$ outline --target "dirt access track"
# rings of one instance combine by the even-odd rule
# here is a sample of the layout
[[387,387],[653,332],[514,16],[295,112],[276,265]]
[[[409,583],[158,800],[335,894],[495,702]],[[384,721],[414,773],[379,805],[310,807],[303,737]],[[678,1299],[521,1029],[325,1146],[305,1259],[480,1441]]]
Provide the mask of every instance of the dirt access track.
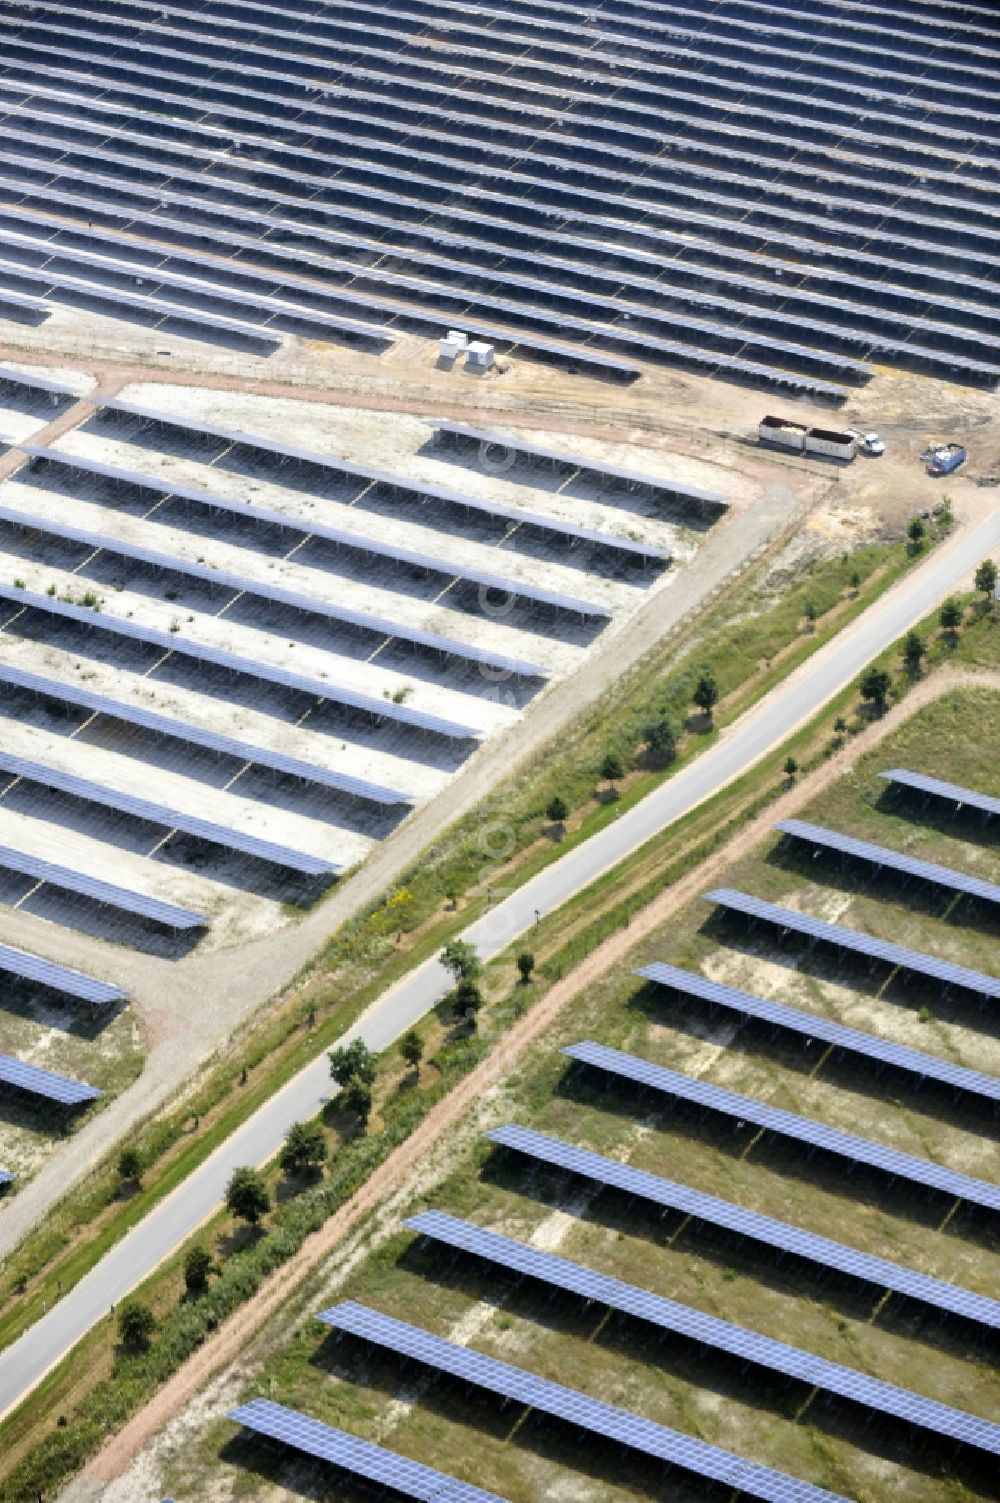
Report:
[[[927,704],[955,688],[967,685],[1000,689],[1000,673],[944,670],[915,688],[906,699],[821,766],[779,797],[712,857],[633,916],[628,926],[607,939],[575,970],[554,985],[542,1000],[509,1031],[489,1056],[430,1112],[412,1136],[376,1170],[364,1187],[307,1240],[291,1260],[267,1280],[251,1301],[239,1309],[97,1456],[63,1494],[60,1503],[90,1503],[127,1470],[209,1380],[238,1359],[260,1331],[344,1239],[403,1185],[410,1194],[415,1171],[479,1102],[490,1095],[502,1079],[517,1070],[520,1059],[574,999],[612,967],[620,965],[640,938],[664,923],[758,844],[778,820],[790,818],[849,769],[858,756],[872,749]],[[380,1218],[365,1252],[395,1228],[391,1217]]]

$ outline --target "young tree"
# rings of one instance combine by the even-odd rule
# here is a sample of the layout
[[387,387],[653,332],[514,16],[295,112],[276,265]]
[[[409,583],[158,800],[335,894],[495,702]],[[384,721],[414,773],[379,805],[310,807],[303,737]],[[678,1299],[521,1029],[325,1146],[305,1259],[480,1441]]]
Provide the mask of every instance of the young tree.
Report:
[[862,699],[871,704],[881,713],[885,708],[891,687],[891,677],[887,670],[873,667],[865,672],[860,681],[859,688]]
[[793,780],[798,770],[798,764],[796,759],[792,756],[788,756],[783,765],[784,774]]
[[137,1300],[126,1300],[121,1306],[118,1313],[118,1329],[120,1338],[125,1345],[134,1349],[143,1349],[147,1347],[156,1327],[155,1317],[149,1306]]
[[841,735],[846,733],[848,729],[848,724],[846,719],[842,716],[838,716],[835,720],[834,725],[834,730],[837,734]]
[[668,717],[663,717],[648,726],[643,735],[651,758],[658,766],[665,766],[674,760],[677,754],[677,735],[674,725]]
[[814,601],[810,598],[805,602],[804,609],[804,615],[806,620],[810,627],[814,627],[819,613]]
[[373,1104],[371,1085],[355,1076],[345,1085],[340,1098],[340,1104],[345,1111],[358,1118],[363,1128],[367,1127]]
[[904,660],[908,672],[915,676],[920,672],[922,661],[926,651],[925,643],[918,632],[911,630],[905,639],[903,652]]
[[350,1044],[329,1053],[331,1076],[341,1086],[345,1086],[351,1078],[356,1077],[370,1085],[374,1082],[377,1065],[377,1057],[360,1038],[355,1038]]
[[327,1151],[326,1137],[321,1123],[317,1121],[293,1123],[288,1131],[279,1159],[282,1170],[292,1176],[300,1176],[325,1163]]
[[977,568],[974,581],[976,590],[985,595],[984,604],[991,605],[997,588],[998,574],[997,565],[990,557],[982,561]]
[[456,982],[467,980],[474,980],[482,973],[482,964],[474,944],[459,939],[451,941],[444,947],[439,958],[443,967],[451,972]]
[[239,1167],[234,1170],[226,1192],[226,1204],[231,1214],[251,1225],[256,1225],[260,1219],[270,1208],[270,1197],[262,1174],[252,1167]]
[[132,1146],[126,1146],[120,1152],[117,1166],[119,1178],[123,1183],[129,1181],[140,1184],[143,1166],[141,1156],[138,1150]]
[[187,1251],[184,1262],[184,1274],[185,1286],[190,1294],[195,1295],[204,1291],[207,1287],[209,1275],[213,1269],[213,1260],[207,1250],[199,1244],[195,1244]]
[[477,983],[469,979],[463,979],[458,983],[451,996],[455,1011],[460,1017],[465,1017],[474,1030],[477,1025],[478,1015],[484,1003],[483,995]]
[[911,552],[918,552],[922,550],[926,537],[926,527],[921,517],[915,516],[911,518],[907,530],[907,534],[911,547]]
[[620,756],[613,751],[606,754],[602,761],[600,771],[601,777],[613,785],[619,781],[624,775],[625,770]]
[[855,570],[851,575],[850,580],[850,588],[856,595],[861,588],[861,576],[859,572]]
[[400,1044],[400,1051],[405,1063],[418,1073],[424,1053],[424,1044],[420,1035],[415,1029],[411,1029],[404,1036]]
[[535,964],[535,957],[533,953],[526,951],[522,951],[517,955],[516,962],[520,977],[521,984],[526,985],[530,983]]
[[567,802],[561,797],[556,795],[549,802],[545,811],[547,819],[556,824],[563,824],[568,817],[570,811]]
[[720,697],[718,685],[714,675],[709,671],[705,671],[699,677],[692,697],[695,704],[711,719],[714,708]]
[[939,614],[939,621],[941,626],[953,640],[962,623],[963,615],[961,603],[956,599],[950,598],[942,604]]

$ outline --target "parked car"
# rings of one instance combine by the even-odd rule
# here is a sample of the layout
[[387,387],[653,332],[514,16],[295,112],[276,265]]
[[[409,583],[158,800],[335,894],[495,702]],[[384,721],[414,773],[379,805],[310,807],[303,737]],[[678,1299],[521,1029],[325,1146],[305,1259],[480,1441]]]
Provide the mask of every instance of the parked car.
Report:
[[872,456],[879,456],[884,454],[885,448],[884,443],[879,434],[873,431],[865,433],[852,428],[844,429],[847,435],[854,440],[857,448]]

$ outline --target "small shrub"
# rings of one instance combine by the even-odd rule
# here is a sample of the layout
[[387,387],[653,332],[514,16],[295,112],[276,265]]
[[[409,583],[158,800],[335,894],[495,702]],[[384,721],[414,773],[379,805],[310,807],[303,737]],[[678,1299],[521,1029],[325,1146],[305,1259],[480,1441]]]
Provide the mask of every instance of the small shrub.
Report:
[[516,963],[522,985],[527,985],[531,980],[535,965],[535,957],[533,953],[526,951],[522,951],[517,955]]
[[184,1261],[184,1280],[187,1291],[193,1295],[201,1294],[208,1286],[208,1280],[214,1266],[211,1256],[201,1244],[196,1244],[187,1250]]
[[125,1346],[137,1350],[143,1350],[147,1347],[156,1328],[155,1316],[149,1306],[137,1300],[127,1300],[121,1305],[118,1315],[118,1329],[121,1340]]

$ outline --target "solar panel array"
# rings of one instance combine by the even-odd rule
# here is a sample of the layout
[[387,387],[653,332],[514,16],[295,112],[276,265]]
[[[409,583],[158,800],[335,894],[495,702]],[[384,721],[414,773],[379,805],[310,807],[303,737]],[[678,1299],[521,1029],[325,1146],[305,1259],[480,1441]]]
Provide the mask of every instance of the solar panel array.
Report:
[[963,807],[973,808],[988,815],[1000,815],[1000,798],[964,788],[937,778],[901,769],[893,769],[879,775],[896,785],[914,790],[928,796],[939,797]]
[[704,895],[707,900],[751,918],[780,926],[784,930],[802,934],[816,942],[827,943],[887,964],[930,977],[945,984],[970,990],[981,996],[1000,1000],[1000,979],[879,939],[865,933],[814,918],[806,914],[761,900],[731,889],[719,889]]
[[511,1273],[521,1275],[624,1314],[766,1370],[780,1374],[946,1438],[1000,1455],[1000,1427],[979,1417],[962,1411],[687,1306],[440,1212],[428,1211],[408,1220],[407,1228],[452,1248],[469,1253]]
[[319,1314],[318,1319],[332,1328],[518,1404],[573,1425],[590,1437],[604,1438],[620,1446],[744,1492],[769,1503],[834,1503],[837,1495],[731,1453],[472,1350],[434,1336],[420,1328],[392,1318],[350,1300]]
[[94,979],[74,970],[12,947],[0,944],[0,971],[18,978],[47,988],[79,1001],[101,1006],[125,1001],[128,995],[119,987]]
[[[349,0],[305,18],[280,6],[160,4],[158,0],[45,0],[4,12],[3,163],[21,202],[8,221],[54,278],[89,280],[107,299],[136,276],[206,324],[235,291],[245,326],[256,331],[353,319],[387,335],[463,324],[470,333],[624,375],[658,362],[834,396],[879,363],[986,383],[996,381],[998,347],[995,148],[998,89],[991,15],[971,12],[964,28],[943,29],[936,16],[855,19],[744,3],[721,12],[701,1],[677,8],[495,3],[467,6],[456,0]],[[13,274],[29,253],[4,250],[0,262]],[[859,49],[849,26],[863,24],[871,46]],[[114,249],[80,278],[96,247]]]
[[955,870],[922,860],[797,819],[777,823],[775,829],[812,845],[816,850],[829,849],[849,857],[871,863],[878,870],[884,868],[990,903],[1000,903],[1000,885]]
[[1000,1099],[1000,1079],[957,1065],[950,1061],[881,1038],[800,1009],[749,994],[672,965],[656,962],[637,970],[636,974],[649,981],[722,1008],[825,1043],[839,1049],[923,1078],[936,1080],[961,1093],[998,1103]]
[[300,692],[315,700],[326,700],[362,711],[378,720],[394,721],[440,736],[462,740],[476,739],[479,731],[402,704],[376,698],[324,679],[312,679],[254,659],[245,658],[203,643],[194,642],[180,635],[146,627],[124,616],[115,616],[26,590],[0,585],[0,598],[17,603],[22,607],[76,622],[90,629],[126,637],[199,662]]
[[203,422],[125,401],[111,399],[103,404],[104,410],[125,414],[187,432],[214,437],[231,444],[302,465],[313,466],[325,472],[387,487],[397,494],[422,505],[432,501],[481,513],[507,521],[634,554],[647,558],[666,560],[669,556],[665,550],[614,534],[584,528],[560,518],[473,496],[425,481],[406,480],[391,472],[287,444],[262,436]]
[[14,1181],[14,1176],[8,1171],[0,1169],[0,1185],[11,1185]]
[[487,1138],[497,1145],[534,1161],[691,1218],[766,1247],[779,1256],[790,1254],[823,1270],[831,1270],[869,1285],[875,1290],[888,1290],[938,1311],[959,1316],[984,1327],[1000,1329],[1000,1302],[756,1212],[739,1205],[515,1124],[488,1131]]
[[505,1503],[499,1497],[377,1445],[313,1419],[268,1399],[257,1398],[229,1412],[228,1418],[254,1434],[289,1447],[305,1455],[331,1464],[341,1470],[400,1496],[426,1503]]
[[666,482],[643,473],[603,461],[599,463],[588,457],[531,443],[520,436],[516,437],[456,422],[434,420],[427,423],[434,432],[446,438],[466,438],[489,448],[500,448],[517,455],[543,459],[565,476],[565,484],[581,477],[595,480],[600,485],[620,485],[633,489],[641,489],[661,503],[690,502],[699,506],[724,507],[727,501],[722,494],[685,484]]
[[190,815],[178,810],[117,790],[23,757],[0,750],[0,771],[113,810],[137,819],[147,821],[267,862],[286,867],[309,877],[327,877],[338,869],[334,864],[322,858]]
[[[548,590],[511,577],[482,571],[432,555],[416,553],[359,531],[333,527],[325,523],[253,505],[216,493],[156,480],[155,476],[125,470],[49,448],[22,443],[21,451],[65,468],[106,477],[124,486],[153,491],[237,516],[249,523],[264,523],[370,555],[486,586],[492,589],[588,617],[608,617],[608,607]],[[527,677],[544,677],[544,671],[534,664],[460,644],[449,638],[417,632],[393,620],[376,618],[344,609],[339,617],[348,623],[381,631],[437,650],[513,671]],[[163,417],[162,422],[176,428],[179,421]]]
[[101,905],[108,906],[178,931],[192,930],[208,926],[210,921],[206,916],[184,908],[102,880],[87,873],[79,872],[0,844],[0,867],[27,876],[35,882],[45,883],[86,898]]
[[75,1107],[100,1099],[102,1092],[87,1084],[29,1064],[7,1055],[0,1053],[0,1084],[9,1086],[66,1107]]
[[993,1211],[1000,1211],[1000,1187],[798,1115],[780,1109],[597,1043],[586,1042],[566,1047],[561,1052],[576,1061],[627,1080],[639,1086],[787,1137],[808,1146],[878,1169],[893,1178],[898,1178]]
[[261,747],[152,711],[98,694],[76,685],[21,670],[0,661],[0,681],[48,699],[60,701],[165,736],[289,776],[378,804],[408,805],[414,802],[412,796],[363,779],[335,772],[314,763]]

